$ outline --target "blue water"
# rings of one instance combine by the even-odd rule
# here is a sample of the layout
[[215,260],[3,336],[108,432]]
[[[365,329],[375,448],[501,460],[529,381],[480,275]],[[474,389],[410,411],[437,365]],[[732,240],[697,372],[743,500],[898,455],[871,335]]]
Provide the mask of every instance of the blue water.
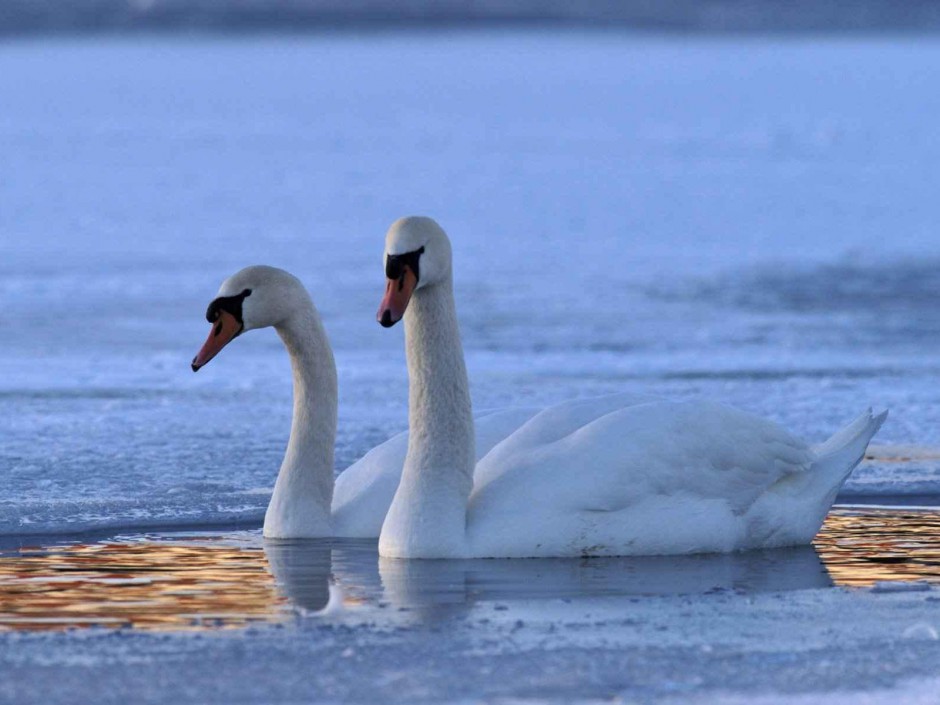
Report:
[[454,242],[458,303],[476,407],[542,403],[613,391],[713,398],[777,420],[808,440],[817,442],[870,405],[893,412],[876,442],[903,461],[871,460],[855,473],[846,490],[874,502],[890,495],[940,496],[940,364],[934,355],[940,341],[940,204],[935,193],[940,171],[940,41],[929,39],[670,39],[608,34],[491,32],[466,34],[319,35],[289,38],[158,38],[12,41],[0,45],[0,472],[0,534],[67,532],[104,527],[258,525],[279,464],[289,428],[291,390],[287,358],[272,330],[244,335],[197,376],[187,366],[208,331],[202,314],[222,279],[246,264],[265,263],[289,268],[309,286],[333,341],[341,380],[337,470],[406,425],[407,389],[400,330],[382,331],[373,321],[383,284],[382,241],[389,222],[406,213],[430,213],[444,225]]

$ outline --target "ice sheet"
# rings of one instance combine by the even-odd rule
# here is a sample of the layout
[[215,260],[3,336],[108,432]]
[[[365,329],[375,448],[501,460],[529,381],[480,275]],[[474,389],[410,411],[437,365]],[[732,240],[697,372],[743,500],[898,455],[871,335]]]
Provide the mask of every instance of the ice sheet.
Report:
[[409,212],[435,215],[450,233],[455,247],[458,305],[477,407],[540,403],[619,390],[720,400],[779,421],[811,442],[820,440],[870,405],[893,412],[876,442],[925,448],[906,462],[872,461],[856,471],[846,490],[863,495],[940,495],[940,388],[937,384],[940,313],[934,301],[940,262],[938,182],[940,42],[928,38],[824,39],[655,38],[628,34],[491,32],[463,34],[322,34],[289,38],[158,38],[12,41],[0,46],[0,251],[0,533],[53,532],[95,528],[260,521],[289,430],[290,380],[287,358],[272,330],[245,335],[196,376],[187,366],[208,330],[202,315],[222,279],[246,264],[267,263],[291,269],[307,283],[324,317],[339,363],[341,392],[337,471],[406,424],[406,385],[400,330],[384,331],[372,320],[382,287],[382,237],[390,221]]

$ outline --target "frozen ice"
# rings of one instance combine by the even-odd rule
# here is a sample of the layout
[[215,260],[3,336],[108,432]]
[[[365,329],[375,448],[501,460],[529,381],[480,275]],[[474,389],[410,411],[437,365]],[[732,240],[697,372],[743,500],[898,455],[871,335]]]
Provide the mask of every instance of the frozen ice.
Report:
[[[816,443],[871,405],[892,415],[845,491],[853,501],[935,503],[940,493],[940,306],[940,201],[936,196],[940,158],[939,40],[932,37],[653,37],[627,33],[497,32],[322,34],[289,37],[18,39],[0,45],[0,533],[16,545],[35,534],[149,527],[258,527],[287,440],[291,389],[287,358],[271,330],[244,335],[196,376],[188,364],[208,331],[202,314],[222,279],[248,263],[287,267],[307,283],[323,315],[340,366],[339,470],[405,425],[407,389],[400,330],[383,331],[372,320],[382,287],[382,237],[393,218],[418,211],[438,217],[455,242],[457,300],[476,407],[538,404],[615,391],[717,399],[778,421]],[[819,572],[785,571],[787,592],[679,594],[667,590],[710,577],[645,569],[637,574],[654,595],[541,600],[499,598],[467,605],[473,580],[450,582],[461,608],[439,614],[385,609],[402,621],[378,624],[373,611],[303,616],[286,626],[192,635],[82,629],[70,634],[0,634],[0,702],[328,702],[551,701],[935,703],[940,643],[902,635],[913,625],[936,625],[936,603],[923,593],[822,588]],[[389,605],[428,585],[391,569],[385,577]],[[728,572],[731,587],[756,579],[744,566]]]
[[936,640],[940,639],[940,636],[934,626],[930,624],[921,622],[910,626],[905,629],[902,636],[907,639]]
[[905,581],[900,580],[896,581],[879,581],[871,588],[871,592],[878,593],[915,592],[919,592],[930,591],[932,588],[929,582],[923,581]]
[[940,495],[940,389],[933,352],[940,344],[938,203],[934,192],[940,155],[940,96],[926,67],[940,60],[940,42],[933,39],[670,39],[627,34],[484,32],[421,35],[396,34],[198,39],[22,40],[6,43],[0,55],[0,149],[4,156],[0,210],[0,469],[0,533],[64,532],[108,527],[259,524],[286,440],[291,408],[287,358],[272,330],[245,335],[196,376],[187,365],[207,332],[202,312],[222,279],[244,265],[263,262],[294,270],[313,292],[336,350],[341,386],[337,471],[406,425],[406,380],[400,331],[382,331],[372,319],[381,288],[382,236],[392,219],[412,211],[435,215],[455,243],[458,303],[476,407],[493,408],[619,391],[717,399],[777,420],[810,441],[819,441],[870,405],[893,412],[876,443],[918,445],[924,452],[903,462],[875,458],[856,470],[845,492],[866,498]]

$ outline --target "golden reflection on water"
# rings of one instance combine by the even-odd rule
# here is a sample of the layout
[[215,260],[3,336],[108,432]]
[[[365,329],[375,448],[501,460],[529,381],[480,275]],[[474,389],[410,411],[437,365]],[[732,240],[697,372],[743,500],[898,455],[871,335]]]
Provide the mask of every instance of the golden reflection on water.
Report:
[[169,541],[107,542],[19,550],[18,555],[0,557],[0,629],[46,630],[88,626],[127,627],[150,630],[180,630],[242,627],[253,621],[282,619],[284,598],[279,596],[262,548],[219,545],[203,541]]
[[[224,537],[179,537],[168,540],[145,539],[27,548],[0,554],[0,630],[57,630],[92,626],[149,630],[193,630],[239,628],[260,621],[269,622],[287,620],[289,603],[306,595],[314,602],[327,600],[326,582],[329,571],[329,550],[322,554],[326,563],[312,572],[322,578],[308,579],[303,554],[297,563],[290,565],[290,552],[278,554],[279,576],[295,583],[290,599],[278,585],[265,550],[256,542],[239,544]],[[940,584],[940,512],[908,509],[836,509],[829,517],[813,545],[835,585],[866,586],[885,580],[923,580]],[[337,576],[344,583],[346,606],[363,601],[352,596],[360,591],[368,603],[382,600],[380,583],[368,588],[354,572]],[[374,547],[359,550],[365,564],[375,567]],[[526,585],[514,586],[521,598],[526,596]],[[499,562],[485,562],[475,570],[486,572],[486,564],[496,567]],[[773,589],[772,575],[766,583]]]
[[940,512],[897,509],[871,509],[857,510],[837,509],[831,513],[814,541],[814,545],[836,585],[851,586],[869,586],[879,581],[926,581],[940,584]]

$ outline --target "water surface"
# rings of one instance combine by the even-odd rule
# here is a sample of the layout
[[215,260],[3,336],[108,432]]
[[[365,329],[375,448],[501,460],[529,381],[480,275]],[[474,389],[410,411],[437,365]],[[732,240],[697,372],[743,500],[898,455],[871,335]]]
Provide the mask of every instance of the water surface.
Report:
[[722,401],[774,420],[817,443],[871,405],[893,413],[875,442],[923,449],[901,464],[877,453],[851,477],[846,491],[876,502],[882,495],[940,496],[940,367],[932,351],[940,349],[938,202],[934,187],[940,175],[940,41],[933,38],[676,38],[592,33],[482,32],[241,38],[157,38],[11,41],[0,44],[0,153],[0,470],[0,533],[10,535],[185,525],[259,525],[289,432],[290,376],[287,360],[272,330],[246,334],[196,376],[187,365],[208,331],[202,314],[222,279],[247,264],[266,263],[294,270],[311,290],[337,353],[341,394],[337,471],[406,425],[406,381],[400,330],[384,331],[373,320],[382,285],[382,234],[393,219],[415,211],[436,216],[454,239],[457,300],[476,407],[538,404],[616,391]]
[[302,616],[340,623],[367,621],[387,626],[426,625],[485,606],[498,610],[517,601],[544,600],[575,601],[593,597],[632,598],[655,595],[701,595],[724,591],[747,594],[843,586],[864,587],[887,581],[940,583],[940,512],[921,510],[856,509],[834,511],[813,546],[722,555],[670,557],[443,561],[413,561],[378,559],[375,541],[263,541],[256,531],[219,535],[201,533],[122,536],[93,542],[76,542],[6,549],[0,553],[0,629],[49,630],[89,627],[182,631],[244,627],[257,622],[289,623]]

